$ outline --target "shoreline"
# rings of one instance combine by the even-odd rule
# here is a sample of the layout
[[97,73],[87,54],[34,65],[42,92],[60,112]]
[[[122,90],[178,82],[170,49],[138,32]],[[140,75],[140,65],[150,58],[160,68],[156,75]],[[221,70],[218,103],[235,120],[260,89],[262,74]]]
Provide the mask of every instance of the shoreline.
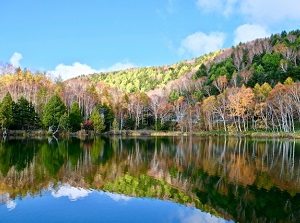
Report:
[[[251,131],[245,132],[238,132],[232,131],[228,132],[220,131],[207,131],[191,132],[169,131],[142,130],[124,130],[115,132],[111,131],[103,133],[96,133],[93,131],[79,130],[81,131],[75,132],[62,131],[57,134],[57,136],[70,137],[76,137],[80,138],[100,136],[102,135],[107,136],[147,136],[151,137],[153,136],[157,137],[157,136],[161,137],[166,136],[217,136],[240,137],[263,138],[281,138],[296,139],[300,139],[300,132],[265,132],[261,131],[255,132]],[[15,137],[44,137],[51,136],[54,135],[45,130],[9,130],[5,136],[1,130],[0,134],[4,136]]]
[[245,132],[238,132],[232,131],[228,132],[220,131],[209,131],[191,132],[169,131],[166,132],[150,130],[128,130],[126,131],[122,131],[122,134],[119,133],[115,134],[111,132],[104,133],[104,135],[112,135],[133,136],[218,136],[239,137],[264,138],[283,138],[296,139],[300,139],[300,132],[265,132],[261,131],[255,132],[251,131]]

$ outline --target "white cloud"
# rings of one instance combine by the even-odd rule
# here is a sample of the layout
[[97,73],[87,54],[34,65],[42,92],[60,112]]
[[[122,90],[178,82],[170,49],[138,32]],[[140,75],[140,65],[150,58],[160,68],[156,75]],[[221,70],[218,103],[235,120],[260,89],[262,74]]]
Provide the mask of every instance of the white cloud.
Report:
[[[241,1],[235,0],[195,0],[196,3],[200,11],[204,11],[221,15],[234,19],[243,23],[248,23],[248,24],[239,26],[236,30],[234,44],[238,44],[240,42],[246,42],[257,38],[266,37],[270,35],[266,27],[271,31],[274,32],[282,31],[282,29],[294,29],[293,25],[300,22],[300,0],[288,0],[284,1],[280,0],[245,0]],[[257,25],[248,25],[253,23]]]
[[275,24],[282,21],[287,20],[293,20],[300,21],[300,0],[284,0],[286,1],[278,0],[245,0],[241,2],[241,12],[245,15],[250,17],[250,19],[265,24]]
[[247,42],[258,38],[262,38],[270,36],[270,35],[265,28],[259,25],[249,24],[245,24],[240,26],[235,30],[234,34],[235,34],[234,44],[238,44],[241,42]]
[[217,11],[221,9],[222,1],[223,0],[197,0],[197,4],[200,10],[202,10],[202,9],[206,11],[215,11],[215,10]]
[[194,56],[200,56],[217,50],[222,48],[225,40],[225,35],[224,33],[216,32],[211,33],[208,35],[202,32],[197,32],[193,34],[188,36],[183,40],[181,41],[181,45],[179,51],[181,54],[184,53],[192,54]]
[[78,62],[74,62],[72,65],[68,65],[62,64],[57,65],[54,70],[48,72],[51,74],[55,77],[61,76],[63,80],[65,80],[82,75],[104,72],[116,71],[130,68],[135,67],[135,65],[129,62],[121,63],[120,62],[113,65],[111,67],[99,69],[97,70],[86,64],[82,64]]
[[56,198],[64,197],[68,197],[71,201],[75,201],[81,198],[87,197],[92,191],[91,190],[87,190],[82,188],[77,188],[73,187],[68,184],[64,184],[60,186],[58,190],[52,191],[52,196]]
[[55,70],[48,72],[50,73],[56,77],[60,76],[65,80],[74,77],[84,74],[84,75],[89,74],[91,74],[97,72],[96,70],[85,64],[82,64],[78,62],[76,62],[71,65],[68,65],[60,64],[55,67]]
[[247,21],[252,21],[258,22],[264,24],[275,24],[287,20],[296,21],[300,21],[300,0],[284,0],[286,1],[278,0],[245,0],[241,1],[235,0],[196,0],[196,3],[199,9],[199,10],[209,12],[217,12],[225,16],[228,16],[234,13],[239,13],[247,19]]
[[10,64],[12,64],[14,68],[15,67],[20,67],[20,63],[19,63],[22,58],[24,58],[21,56],[23,55],[17,52],[15,52],[10,59]]
[[229,16],[232,12],[238,1],[236,0],[225,0],[227,1],[221,0],[197,0],[197,5],[200,10],[203,10],[207,12],[212,12],[216,11],[224,15],[225,16]]
[[233,12],[237,2],[239,1],[235,0],[227,0],[225,4],[224,5],[223,10],[222,8],[223,14],[223,15],[228,16]]

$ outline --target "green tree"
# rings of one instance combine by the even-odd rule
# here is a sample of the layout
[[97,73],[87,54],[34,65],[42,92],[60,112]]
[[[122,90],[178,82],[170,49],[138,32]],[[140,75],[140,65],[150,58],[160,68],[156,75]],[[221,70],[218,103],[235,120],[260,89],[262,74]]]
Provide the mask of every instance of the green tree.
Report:
[[69,122],[71,130],[75,132],[81,129],[81,124],[83,121],[83,116],[81,114],[78,102],[74,102],[71,108],[69,116]]
[[266,71],[276,71],[279,67],[280,62],[281,58],[280,54],[279,53],[275,53],[271,54],[272,53],[268,53],[264,55],[262,59],[262,63],[265,70]]
[[4,98],[1,104],[0,111],[0,119],[1,127],[4,128],[8,128],[12,125],[13,121],[13,109],[14,103],[11,96],[9,92],[8,92]]
[[42,117],[43,109],[45,105],[45,102],[49,93],[48,90],[50,89],[48,89],[44,86],[43,86],[41,87],[40,88],[37,93],[36,106],[36,110],[38,114],[39,114],[41,118]]
[[23,97],[21,97],[18,101],[18,102],[14,104],[13,109],[13,124],[14,128],[19,129],[27,129],[34,128],[38,126],[40,122],[38,115],[35,110],[33,105],[28,100]]
[[106,104],[104,104],[100,106],[97,106],[97,109],[100,113],[101,114],[104,121],[105,131],[109,131],[115,117],[114,114],[113,110]]
[[284,85],[290,85],[294,84],[294,82],[292,78],[290,77],[289,77],[284,81]]
[[174,90],[172,90],[169,95],[169,100],[172,102],[176,101],[176,99],[177,101],[180,95],[178,91]]
[[104,121],[100,113],[99,114],[99,110],[95,107],[90,118],[93,122],[94,127],[94,131],[98,132],[96,133],[103,131],[105,128]]
[[272,88],[268,83],[264,83],[264,84],[260,86],[257,82],[257,85],[256,83],[253,89],[253,91],[257,100],[260,101],[265,101],[267,98],[269,94],[272,89]]
[[60,128],[62,128],[64,130],[68,130],[70,129],[70,125],[69,116],[66,111],[60,118],[59,123]]
[[112,128],[111,129],[113,130],[114,134],[118,131],[119,127],[117,119],[115,118],[112,124]]
[[42,124],[43,122],[44,126],[49,127],[49,131],[51,131],[56,128],[58,129],[59,127],[61,116],[63,116],[66,111],[66,107],[60,98],[56,93],[55,95],[53,95],[45,105],[43,112]]
[[200,65],[199,70],[197,70],[194,76],[194,79],[197,79],[198,78],[207,76],[207,66],[206,68],[205,64],[201,64],[201,67]]

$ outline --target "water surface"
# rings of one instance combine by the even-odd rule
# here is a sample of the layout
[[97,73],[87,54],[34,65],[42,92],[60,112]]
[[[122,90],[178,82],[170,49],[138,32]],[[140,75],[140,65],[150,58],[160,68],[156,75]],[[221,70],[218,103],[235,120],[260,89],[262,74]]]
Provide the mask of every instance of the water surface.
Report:
[[76,138],[66,139],[8,139],[0,141],[0,222],[149,222],[300,222],[300,143],[294,140],[230,138],[218,137],[177,137],[109,138],[103,137],[92,139],[80,140]]

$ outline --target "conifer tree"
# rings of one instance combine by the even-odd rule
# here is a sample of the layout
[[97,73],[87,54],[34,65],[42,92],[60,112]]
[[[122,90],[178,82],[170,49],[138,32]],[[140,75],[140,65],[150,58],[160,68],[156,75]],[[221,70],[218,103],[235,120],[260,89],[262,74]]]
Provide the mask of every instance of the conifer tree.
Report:
[[70,127],[72,131],[76,131],[80,130],[81,126],[81,124],[83,121],[83,116],[81,114],[78,102],[74,102],[71,108],[69,116],[69,121]]
[[113,131],[115,135],[117,131],[118,131],[119,127],[117,119],[115,118],[112,124],[112,128],[111,128]]
[[105,128],[104,121],[99,112],[97,108],[93,108],[95,109],[93,111],[90,119],[93,121],[94,128],[94,132],[95,131],[98,133],[104,130]]
[[60,118],[59,123],[59,127],[64,130],[68,130],[70,129],[70,125],[69,116],[66,111]]
[[44,125],[45,126],[49,128],[49,131],[53,131],[56,127],[58,130],[61,117],[62,116],[63,116],[66,111],[66,107],[59,96],[56,94],[54,95],[53,95],[45,105],[43,112],[43,116],[42,121]]
[[8,92],[4,98],[1,104],[0,111],[0,119],[1,127],[4,128],[8,128],[12,125],[13,121],[13,109],[14,103],[11,96],[9,92]]
[[19,129],[29,129],[35,127],[39,125],[39,120],[38,115],[35,110],[32,104],[33,103],[28,102],[28,100],[23,97],[21,97],[18,101],[18,102],[14,104],[13,109],[13,124],[14,128]]
[[113,110],[106,104],[104,104],[100,106],[96,106],[98,110],[101,114],[104,121],[105,131],[109,131],[115,117],[114,116]]

